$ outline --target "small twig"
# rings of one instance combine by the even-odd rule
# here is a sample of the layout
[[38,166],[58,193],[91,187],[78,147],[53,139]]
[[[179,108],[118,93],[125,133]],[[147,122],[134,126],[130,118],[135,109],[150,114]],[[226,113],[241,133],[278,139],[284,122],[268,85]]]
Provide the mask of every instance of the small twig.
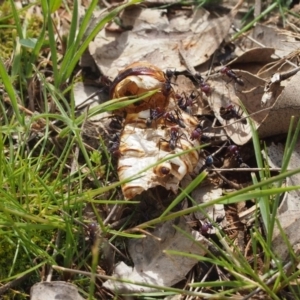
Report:
[[[217,170],[213,167],[215,166],[212,166],[212,171],[215,171],[217,175],[230,186],[233,188],[238,190],[244,188],[244,186],[240,184],[237,184],[231,181],[226,178],[218,171],[216,171]],[[223,170],[224,172],[224,169]]]
[[[221,168],[213,168],[214,171],[223,172],[221,171],[232,172],[246,171],[249,172],[263,171],[272,171],[279,172],[283,169],[279,168],[231,168],[227,169]],[[290,169],[286,171],[291,171],[291,169]]]
[[104,225],[108,224],[110,220],[115,214],[116,211],[119,206],[116,204],[111,210],[109,214],[103,222]]
[[[61,232],[62,234],[61,230],[58,230],[57,236],[56,237],[55,246],[53,251],[53,255],[52,255],[55,261],[55,259],[58,253],[59,246],[61,238]],[[51,265],[50,266],[46,279],[46,282],[51,282],[52,277],[53,273],[53,269]]]

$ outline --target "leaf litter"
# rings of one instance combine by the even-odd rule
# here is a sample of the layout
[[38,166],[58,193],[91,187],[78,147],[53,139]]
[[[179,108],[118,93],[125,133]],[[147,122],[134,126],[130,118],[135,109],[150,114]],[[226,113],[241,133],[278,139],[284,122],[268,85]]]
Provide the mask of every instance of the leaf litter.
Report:
[[[249,160],[250,167],[255,167],[251,161],[253,153],[249,144],[252,137],[249,119],[253,122],[260,138],[268,138],[278,134],[287,133],[291,116],[299,116],[298,92],[299,72],[285,80],[271,83],[272,74],[287,72],[295,69],[294,63],[298,58],[296,33],[293,37],[288,32],[258,23],[251,32],[251,43],[246,35],[235,42],[237,57],[229,62],[213,61],[214,53],[223,47],[222,43],[229,35],[238,7],[222,17],[213,17],[204,9],[179,9],[171,18],[167,10],[158,10],[135,6],[122,12],[119,17],[123,22],[122,26],[107,25],[89,46],[90,53],[102,75],[110,81],[110,91],[94,88],[86,84],[76,83],[74,90],[75,105],[82,114],[109,99],[141,95],[145,92],[157,90],[156,94],[124,108],[108,113],[95,115],[83,123],[83,134],[94,139],[92,144],[87,137],[86,142],[94,150],[105,147],[113,157],[120,182],[125,182],[120,186],[125,200],[151,199],[156,207],[156,216],[163,212],[171,195],[177,195],[182,187],[187,187],[201,171],[206,170],[208,174],[207,184],[200,185],[177,206],[176,210],[216,200],[236,184],[252,185],[249,173],[241,172],[239,176],[227,169],[241,167]],[[188,216],[159,224],[142,239],[129,239],[127,247],[131,260],[131,265],[120,260],[115,263],[113,275],[136,282],[166,286],[173,286],[186,279],[187,274],[199,263],[199,259],[169,255],[170,250],[203,256],[210,252],[212,245],[210,237],[216,237],[216,231],[223,231],[232,241],[232,252],[235,246],[244,253],[248,261],[253,258],[248,231],[253,224],[254,206],[248,207],[249,203],[243,202],[236,205],[212,205],[207,209]],[[298,219],[297,192],[286,193],[278,212],[278,219],[292,246],[300,244],[297,232]],[[102,286],[116,293],[132,293],[141,291],[141,287],[132,283],[119,283],[108,280]],[[273,246],[276,253],[284,259],[288,256],[277,228],[273,236]],[[285,181],[287,185],[299,185],[296,176]],[[162,189],[168,190],[165,199],[156,194]],[[290,166],[299,165],[296,151]],[[192,75],[182,57],[196,70]],[[200,74],[197,70],[202,70],[209,62],[212,68]],[[122,217],[122,213],[112,218],[116,223]],[[94,16],[94,20],[103,17],[103,11]],[[143,291],[153,291],[157,289],[143,287]],[[224,64],[228,67],[226,72],[221,72]],[[279,158],[275,167],[282,166]],[[281,43],[284,38],[290,43]],[[291,59],[292,63],[286,63],[287,59]],[[270,38],[261,40],[261,36]],[[209,146],[201,149],[205,143]],[[108,208],[108,215],[113,210]],[[244,48],[243,53],[237,51]],[[269,151],[277,147],[273,145]]]
[[[232,21],[232,14],[219,18],[210,20],[207,12],[202,9],[175,17],[170,21],[161,12],[140,8],[135,8],[124,12],[121,18],[130,30],[113,32],[108,28],[102,31],[92,44],[90,50],[101,72],[113,80],[134,65],[143,67],[143,60],[147,62],[165,72],[171,69],[175,75],[171,80],[171,92],[167,96],[167,104],[158,100],[147,100],[140,106],[126,109],[125,125],[120,136],[120,155],[118,159],[118,169],[119,179],[123,180],[132,176],[161,160],[165,159],[161,164],[149,168],[136,179],[122,185],[122,189],[125,199],[133,199],[136,195],[141,194],[146,197],[145,191],[159,185],[176,194],[182,180],[187,184],[194,172],[205,165],[208,154],[205,150],[194,150],[188,154],[194,156],[189,162],[185,161],[186,155],[170,158],[184,150],[192,149],[204,142],[203,136],[215,134],[218,127],[224,131],[223,136],[227,136],[227,147],[232,143],[241,146],[246,145],[252,137],[249,119],[253,121],[261,139],[287,131],[290,118],[294,113],[284,93],[293,89],[280,83],[268,86],[268,76],[260,77],[258,74],[265,65],[279,61],[274,56],[277,47],[259,48],[248,47],[243,56],[232,61],[228,69],[231,76],[216,70],[205,76],[210,89],[206,94],[201,89],[204,79],[196,80],[194,74],[186,73],[186,65],[182,63],[181,55],[194,67],[204,64],[220,46],[221,42],[229,32]],[[140,282],[171,286],[182,280],[197,262],[193,260],[183,264],[180,257],[169,259],[162,251],[167,250],[187,251],[186,240],[176,241],[180,235],[172,226],[172,221],[159,226],[144,239],[128,241],[128,249],[134,265],[133,269],[122,263],[117,264],[113,274],[118,277],[125,277]],[[222,206],[195,215],[198,223],[215,222],[221,216],[227,221],[220,226],[235,241],[240,249],[246,251],[246,225],[236,226],[240,216],[253,216],[253,209],[246,209],[245,205],[227,207],[225,212]],[[215,199],[221,196],[223,189],[217,188],[227,183],[219,179],[211,178],[213,184],[205,189],[200,186],[191,195],[195,205],[201,199]],[[139,94],[147,90],[147,78],[141,73],[130,77],[125,84],[127,92],[115,96]],[[140,287],[124,283],[115,284],[109,281],[103,285],[116,292],[138,292]],[[171,132],[175,126],[181,133],[180,142],[175,141],[175,149],[170,149]],[[199,125],[205,114],[209,118],[215,118],[215,125],[206,128]],[[183,129],[178,122],[166,122],[165,112],[170,112],[186,125]],[[197,126],[201,132],[200,143],[196,143],[189,138]],[[159,94],[164,97],[164,85],[169,84],[166,74],[156,87],[160,89]],[[230,154],[227,149],[225,156],[229,157],[232,165],[236,165],[241,153]],[[136,85],[143,84],[142,90],[128,91],[132,79]],[[183,230],[190,233],[195,232],[190,230],[181,218],[178,226]],[[257,64],[256,69],[250,68],[252,73],[245,71],[254,58]],[[156,119],[151,116],[156,108],[165,111]],[[215,189],[219,192],[213,198],[209,196]],[[165,234],[166,241],[161,245],[160,238]],[[281,122],[274,125],[271,120],[278,120],[280,115]],[[224,139],[219,139],[214,147],[218,147]],[[186,103],[192,95],[190,109]],[[222,158],[214,163],[222,166]],[[195,252],[201,253],[195,243]],[[226,179],[236,181],[232,175]],[[209,247],[205,241],[201,248]],[[197,170],[197,162],[200,158],[201,163]],[[152,117],[150,128],[147,124]],[[296,90],[298,85],[291,84]],[[177,99],[184,99],[180,104]],[[218,230],[211,226],[211,231]],[[152,44],[149,49],[149,38]]]

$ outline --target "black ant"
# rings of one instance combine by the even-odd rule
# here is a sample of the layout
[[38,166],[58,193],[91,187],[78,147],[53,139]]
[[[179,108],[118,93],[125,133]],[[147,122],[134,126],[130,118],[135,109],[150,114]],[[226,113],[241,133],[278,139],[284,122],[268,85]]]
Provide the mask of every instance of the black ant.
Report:
[[233,104],[231,104],[224,108],[225,107],[221,107],[220,110],[220,116],[225,120],[229,120],[233,118],[239,120],[241,119],[243,120],[241,120],[242,124],[247,124],[247,123],[246,119],[243,119],[242,118],[240,114],[238,112]]
[[203,128],[199,123],[191,133],[190,138],[192,141],[197,140],[204,142],[206,142],[210,140],[210,137],[207,136],[203,134],[204,129]]
[[111,120],[111,121],[108,126],[110,131],[112,131],[113,132],[122,130],[123,126],[123,117],[119,116],[120,115],[115,115]]
[[205,82],[204,78],[199,74],[197,72],[194,76],[195,79],[199,85],[199,86],[201,90],[206,96],[210,95],[211,91],[211,89],[210,85],[206,82]]
[[179,108],[188,113],[191,114],[191,108],[196,97],[197,97],[193,92],[187,97],[184,92],[183,95],[183,96],[178,95],[178,94],[174,96],[178,99],[177,105],[178,103]]
[[210,155],[206,157],[205,163],[205,167],[207,167],[207,168],[212,166],[214,162],[213,156],[211,155]]
[[165,110],[159,107],[158,107],[154,109],[151,109],[150,107],[150,116],[151,117],[147,118],[146,123],[147,127],[150,127],[153,121],[157,120],[158,119],[164,115],[165,114]]
[[166,80],[164,86],[162,90],[163,95],[168,96],[172,88],[171,83],[172,85],[171,80],[173,76],[174,76],[175,72],[169,69],[167,69],[165,73],[165,78]]
[[175,115],[171,112],[167,112],[163,109],[159,107],[158,107],[154,109],[150,109],[150,116],[151,117],[147,118],[146,123],[147,127],[150,127],[153,121],[154,121],[162,117],[164,118],[165,122],[168,122],[173,123],[178,125],[182,128],[184,128],[186,127],[183,120],[180,118],[179,113],[176,109],[175,111],[176,115]]
[[238,84],[241,86],[244,86],[244,81],[239,77],[237,75],[234,71],[229,68],[225,66],[220,70],[221,75],[222,74],[223,74],[232,79]]
[[86,228],[88,232],[89,236],[89,241],[91,245],[94,245],[96,241],[98,234],[98,227],[97,223],[91,223],[87,225],[86,224]]
[[238,163],[240,167],[250,168],[249,167],[249,166],[243,162],[243,160],[240,154],[238,146],[234,145],[231,145],[227,147],[227,152],[229,155],[234,157]]
[[208,155],[210,156],[207,156],[203,165],[199,171],[199,173],[200,173],[207,169],[208,168],[212,167],[214,162],[214,159],[212,155]]
[[160,170],[161,174],[165,176],[169,174],[170,173],[170,169],[165,167],[161,167]]
[[185,128],[186,127],[183,120],[180,118],[178,110],[175,110],[176,116],[171,112],[167,112],[163,114],[164,119],[169,122],[172,123],[179,125],[181,128]]
[[113,133],[111,140],[109,142],[109,146],[108,150],[110,151],[112,155],[116,157],[120,157],[121,155],[121,153],[119,149],[120,145],[120,133],[115,133],[114,135]]
[[201,225],[200,230],[199,230],[201,234],[205,236],[208,235],[208,231],[211,229],[213,229],[213,225],[209,222],[203,222]]
[[105,88],[103,89],[107,92],[109,92],[109,89],[112,82],[107,76],[103,75],[102,75],[99,80],[99,84]]
[[168,143],[170,149],[173,150],[176,148],[177,143],[179,139],[182,134],[180,136],[179,132],[179,128],[177,127],[171,127],[170,132],[170,139],[168,140],[166,140],[162,138],[160,139]]
[[[206,235],[208,235],[208,231],[214,229],[214,227],[212,223],[207,221],[201,221],[201,226],[199,230],[201,234],[205,236]],[[221,223],[225,217],[226,216],[217,216],[216,221],[214,222],[218,223]]]

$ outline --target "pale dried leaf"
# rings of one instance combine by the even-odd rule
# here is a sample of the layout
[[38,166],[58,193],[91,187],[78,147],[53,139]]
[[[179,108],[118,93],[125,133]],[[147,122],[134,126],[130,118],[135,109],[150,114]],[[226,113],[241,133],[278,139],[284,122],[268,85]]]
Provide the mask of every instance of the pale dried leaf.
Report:
[[[219,198],[221,197],[223,192],[221,188],[217,188],[213,185],[208,185],[204,186],[202,185],[197,187],[192,191],[191,195],[195,203],[198,204],[206,203]],[[203,221],[208,220],[206,219],[212,220],[216,220],[217,217],[223,217],[225,216],[224,205],[222,204],[215,204],[213,205],[208,207],[203,210],[205,211],[200,211],[200,210],[194,213],[195,216],[198,220]]]
[[[288,240],[292,247],[298,245],[300,241],[300,234],[299,230],[300,222],[300,217],[299,210],[294,211],[290,210],[286,211],[278,216],[278,221],[279,221],[283,231],[287,235]],[[272,247],[273,251],[277,254],[280,259],[285,260],[288,258],[290,252],[282,235],[278,227],[276,225],[273,232]]]
[[[294,191],[286,192],[278,209],[277,214],[278,220],[283,231],[286,234],[289,241],[292,246],[296,246],[300,241],[300,234],[298,229],[300,222],[299,218],[300,210],[300,191]],[[273,233],[272,246],[273,250],[278,254],[280,258],[285,259],[288,255],[289,251],[280,232],[279,228],[276,225]],[[268,147],[268,163],[275,167],[281,167],[282,163],[283,153],[284,152],[283,145],[279,144],[277,145],[273,144]],[[296,145],[291,157],[288,168],[293,168],[300,165],[300,139]],[[286,186],[293,186],[300,185],[300,175],[297,174],[290,177],[286,178]]]
[[[270,167],[280,168],[282,165],[282,161],[284,152],[284,148],[282,144],[276,145],[272,143],[267,150],[267,155],[264,150],[262,152],[268,163]],[[285,194],[280,205],[278,209],[278,214],[280,215],[286,211],[293,210],[300,210],[300,194],[297,190],[295,191],[290,191]],[[290,169],[300,165],[300,153],[299,151],[300,143],[299,140],[291,156],[291,158],[288,167]],[[286,178],[286,185],[291,186],[300,185],[300,177],[299,173],[294,175]]]
[[290,37],[290,32],[280,29],[276,27],[264,25],[259,23],[258,22],[251,32],[251,36],[256,42],[245,37],[241,44],[241,49],[251,49],[257,47],[257,43],[261,44],[265,47],[270,48],[275,48],[275,54],[280,58],[284,57],[290,54],[293,50],[299,49],[300,45],[299,41],[294,37]]
[[134,9],[126,10],[123,14],[124,19],[128,15],[129,23],[123,25],[133,25],[133,29],[122,33],[110,32],[104,29],[99,33],[94,42],[90,44],[90,52],[99,68],[104,74],[112,78],[117,75],[119,70],[123,68],[131,62],[144,60],[159,66],[163,70],[171,68],[181,71],[185,69],[180,60],[179,49],[183,52],[185,56],[193,58],[191,64],[195,66],[207,61],[217,48],[228,33],[232,20],[231,15],[207,21],[207,13],[202,9],[197,9],[191,17],[177,15],[170,23],[165,14],[163,16],[160,11],[135,7]]
[[[79,83],[74,84],[73,91],[74,95],[75,107],[77,107],[81,109],[79,110],[86,108],[90,109],[108,100],[108,97],[106,93],[102,92],[97,88],[93,86],[85,85],[81,82],[77,82]],[[107,113],[103,113],[105,114],[99,114],[90,118],[89,120],[94,120],[92,121],[99,120],[109,114]]]
[[[240,121],[236,122],[234,119],[229,121],[224,120],[220,114],[220,107],[226,107],[232,103],[239,108],[239,100],[242,102],[254,123],[260,138],[268,137],[276,134],[287,133],[289,127],[291,116],[300,116],[300,110],[298,98],[300,90],[299,81],[300,77],[299,72],[284,82],[285,88],[277,82],[271,84],[267,93],[265,90],[266,81],[247,72],[235,70],[235,73],[242,78],[244,82],[244,86],[240,86],[233,81],[227,84],[223,84],[221,76],[214,78],[213,93],[209,99],[211,107],[214,111],[215,115],[223,126],[226,126],[225,129],[228,135],[236,144],[240,145],[244,144],[252,138],[252,134],[249,124],[244,124]],[[268,101],[264,103],[266,94]],[[244,116],[240,108],[240,113]],[[263,106],[268,106],[267,108]]]
[[273,143],[267,148],[267,154],[263,149],[262,152],[263,156],[271,168],[281,168],[282,164],[282,160],[284,151],[283,145],[279,143],[277,145]]
[[261,138],[278,134],[287,133],[289,128],[290,122],[292,116],[299,117],[300,115],[300,106],[299,101],[300,87],[299,82],[300,78],[300,74],[299,72],[285,82],[284,83],[285,85],[284,90],[282,86],[278,86],[278,89],[274,91],[276,101],[275,102],[270,109],[270,111],[267,117],[264,121],[259,128],[259,135]]
[[55,281],[51,282],[43,282],[37,283],[31,287],[30,295],[30,300],[55,300],[59,299],[70,300],[85,300],[79,294],[76,286],[70,283],[63,281]]
[[[174,221],[169,221],[160,225],[149,235],[142,239],[130,239],[128,248],[131,257],[134,263],[134,268],[128,267],[123,263],[117,265],[114,271],[114,276],[124,278],[128,280],[163,286],[172,286],[183,279],[193,266],[198,263],[198,259],[181,256],[175,256],[164,253],[164,250],[172,250],[202,256],[206,254],[207,250],[211,243],[197,231],[192,230],[186,223],[183,217]],[[113,282],[109,280],[103,284],[104,287],[119,293],[139,292],[142,288],[136,285],[118,282]],[[175,225],[185,232],[191,237],[190,239],[172,226]],[[143,286],[143,292],[157,291],[156,289],[150,288]]]

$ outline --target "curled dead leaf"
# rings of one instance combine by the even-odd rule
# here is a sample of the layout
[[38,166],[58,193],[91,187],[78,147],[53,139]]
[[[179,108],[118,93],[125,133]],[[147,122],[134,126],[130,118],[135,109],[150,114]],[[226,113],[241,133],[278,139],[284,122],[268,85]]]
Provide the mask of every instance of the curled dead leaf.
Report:
[[[177,126],[173,127],[167,127],[164,125],[159,128],[146,128],[146,124],[143,128],[137,128],[134,122],[131,124],[126,124],[120,139],[120,157],[118,163],[118,174],[121,181],[136,175],[138,177],[122,185],[122,191],[126,199],[131,199],[144,191],[159,185],[176,193],[180,182],[185,175],[192,172],[198,163],[199,155],[197,150],[192,150],[193,147],[199,146],[199,141],[189,141],[189,134],[186,128],[181,128]],[[185,150],[191,150],[190,152],[177,156],[173,156]],[[185,113],[183,119],[192,117]],[[155,165],[159,160],[164,160],[161,164]],[[172,134],[175,135],[172,141]]]
[[142,101],[128,106],[124,109],[126,112],[135,113],[151,108],[159,106],[164,107],[168,106],[169,97],[171,90],[170,84],[164,72],[157,67],[146,62],[136,62],[131,64],[123,70],[119,72],[119,74],[112,83],[110,89],[110,98],[120,98],[130,96],[137,96],[147,92],[159,89],[160,91],[154,95],[146,98]]

